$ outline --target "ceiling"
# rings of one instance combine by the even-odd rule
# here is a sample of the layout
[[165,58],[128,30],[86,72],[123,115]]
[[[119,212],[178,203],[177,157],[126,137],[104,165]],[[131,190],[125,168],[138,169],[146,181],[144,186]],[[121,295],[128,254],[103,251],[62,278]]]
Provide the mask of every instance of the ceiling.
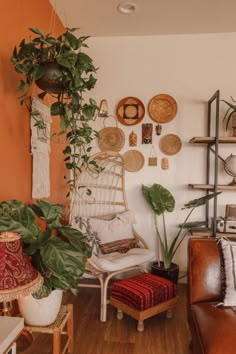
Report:
[[80,27],[80,35],[87,35],[99,37],[110,36],[132,36],[155,35],[191,34],[204,33],[213,33],[236,32],[236,23],[235,19],[236,7],[236,0],[126,0],[136,4],[136,11],[131,14],[123,14],[117,11],[117,6],[125,0],[50,0],[62,22],[65,27]]

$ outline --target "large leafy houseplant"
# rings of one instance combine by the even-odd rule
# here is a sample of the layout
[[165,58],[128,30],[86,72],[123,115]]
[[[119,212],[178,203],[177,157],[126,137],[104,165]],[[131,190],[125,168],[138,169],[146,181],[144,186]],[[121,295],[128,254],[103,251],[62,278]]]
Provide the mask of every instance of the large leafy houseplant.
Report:
[[91,124],[95,118],[98,108],[95,100],[90,98],[87,103],[82,95],[94,87],[97,80],[94,76],[96,69],[91,58],[82,50],[87,47],[86,41],[88,37],[84,36],[77,38],[74,34],[76,28],[68,29],[58,37],[53,37],[50,33],[46,34],[41,30],[36,28],[29,28],[35,36],[27,41],[24,39],[20,42],[19,47],[15,47],[11,59],[11,61],[17,73],[22,74],[24,78],[20,79],[17,91],[22,91],[20,98],[20,103],[26,105],[30,111],[37,127],[43,129],[45,128],[44,123],[40,118],[39,112],[31,109],[31,97],[32,89],[35,83],[43,90],[37,95],[42,101],[47,94],[54,96],[54,101],[51,105],[51,115],[60,117],[60,130],[56,135],[58,136],[65,135],[67,144],[63,151],[66,168],[72,172],[68,182],[72,189],[76,189],[76,175],[82,168],[91,169],[96,172],[99,172],[99,168],[94,161],[90,159],[91,143],[94,139],[98,137],[98,132],[93,129]]
[[[154,213],[154,217],[157,236],[160,244],[162,258],[165,270],[169,268],[176,253],[179,247],[190,229],[194,226],[200,225],[200,223],[191,223],[187,221],[195,208],[204,205],[211,199],[221,192],[219,192],[210,194],[200,198],[192,200],[185,204],[182,209],[189,209],[189,212],[186,217],[184,221],[180,226],[175,236],[170,240],[168,238],[165,216],[165,212],[173,212],[175,208],[175,200],[173,196],[170,191],[159,184],[154,184],[149,187],[142,185],[142,191],[145,198]],[[163,226],[163,234],[160,232],[157,221],[157,217],[161,215],[162,216]]]
[[91,254],[91,249],[82,233],[68,225],[62,225],[60,221],[60,217],[64,209],[63,205],[55,204],[41,200],[30,206],[18,200],[8,200],[0,203],[0,232],[11,231],[20,233],[23,244],[23,249],[25,254],[31,257],[31,261],[34,267],[40,272],[44,279],[43,287],[33,296],[37,298],[45,297],[49,295],[53,289],[69,290],[74,294],[78,294],[78,280],[84,273],[86,260]]

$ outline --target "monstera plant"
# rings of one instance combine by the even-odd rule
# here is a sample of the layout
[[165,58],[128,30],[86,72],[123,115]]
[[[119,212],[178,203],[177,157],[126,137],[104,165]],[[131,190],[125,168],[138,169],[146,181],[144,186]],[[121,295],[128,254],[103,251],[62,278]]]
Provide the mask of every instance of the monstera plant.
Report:
[[[165,269],[170,269],[175,255],[182,242],[189,231],[193,226],[199,226],[201,223],[196,223],[188,222],[188,220],[195,208],[204,205],[211,199],[216,197],[220,192],[215,193],[196,199],[190,201],[184,205],[183,209],[190,209],[184,221],[178,228],[176,235],[170,239],[168,236],[166,222],[165,218],[166,212],[173,212],[175,208],[175,199],[169,190],[159,184],[156,183],[149,187],[142,185],[142,191],[146,201],[151,208],[153,212],[156,230],[156,232],[160,246],[161,253],[162,259],[162,264]],[[157,221],[158,216],[162,216],[162,224],[163,234],[159,229]]]
[[41,200],[30,206],[18,200],[8,200],[0,203],[0,232],[9,231],[20,233],[23,244],[23,249],[25,254],[31,257],[32,266],[40,272],[44,279],[43,286],[33,297],[41,298],[49,295],[53,289],[70,290],[75,296],[78,292],[78,280],[84,273],[86,260],[91,254],[91,248],[87,243],[86,239],[81,232],[67,225],[61,225],[60,218],[64,210],[63,205],[55,204]]
[[76,188],[76,175],[82,168],[91,169],[96,172],[99,172],[99,168],[93,160],[89,159],[91,148],[91,142],[98,137],[98,132],[92,128],[92,123],[95,119],[98,108],[94,99],[90,98],[85,101],[83,96],[95,86],[97,80],[94,76],[96,69],[91,58],[84,52],[84,48],[88,47],[86,43],[88,37],[84,36],[77,38],[74,33],[76,29],[68,29],[58,37],[54,37],[50,33],[46,34],[41,30],[36,28],[30,28],[30,31],[34,34],[34,38],[28,40],[22,39],[19,46],[15,47],[11,59],[15,69],[21,76],[17,90],[22,92],[20,99],[20,103],[26,105],[31,112],[31,116],[34,118],[35,124],[39,129],[45,129],[44,123],[40,118],[39,112],[31,109],[31,99],[32,89],[35,84],[42,90],[37,96],[43,100],[47,94],[53,97],[51,107],[51,116],[60,116],[60,126],[61,130],[56,134],[59,137],[65,135],[67,144],[63,151],[66,168],[71,171],[71,175],[68,181],[69,185],[74,189]]

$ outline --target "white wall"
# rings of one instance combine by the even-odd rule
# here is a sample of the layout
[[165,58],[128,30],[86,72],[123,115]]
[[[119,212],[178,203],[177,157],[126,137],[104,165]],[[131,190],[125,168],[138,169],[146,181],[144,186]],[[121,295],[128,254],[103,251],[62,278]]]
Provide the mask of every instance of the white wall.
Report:
[[[236,85],[235,81],[236,63],[236,32],[228,34],[190,35],[168,36],[96,38],[89,39],[89,52],[98,68],[98,82],[91,95],[99,103],[101,99],[106,98],[109,104],[110,114],[115,114],[116,106],[121,99],[127,96],[136,96],[145,104],[146,112],[143,121],[137,125],[128,127],[118,123],[125,133],[126,142],[121,154],[129,149],[128,142],[128,136],[133,129],[138,135],[138,149],[144,154],[146,161],[143,169],[135,173],[126,172],[126,187],[129,207],[134,210],[138,222],[136,228],[147,241],[151,248],[156,248],[156,239],[151,211],[144,199],[141,192],[141,183],[148,185],[155,183],[159,183],[168,188],[173,194],[176,200],[176,211],[168,215],[168,228],[170,236],[176,231],[176,225],[182,222],[186,213],[180,209],[185,202],[203,195],[202,191],[194,191],[188,188],[188,183],[204,183],[205,169],[205,147],[188,144],[192,136],[206,136],[207,112],[207,101],[217,89],[221,89],[221,98],[228,100],[232,94],[236,98]],[[182,149],[177,155],[169,157],[170,166],[169,170],[162,170],[160,166],[161,158],[165,156],[159,151],[159,143],[160,137],[153,135],[153,140],[158,156],[158,167],[148,167],[147,162],[151,145],[141,145],[141,123],[156,123],[150,119],[147,110],[149,100],[154,96],[162,93],[169,94],[176,99],[178,106],[178,112],[175,119],[163,126],[162,134],[173,133],[180,136],[183,144]],[[235,193],[225,192],[219,198],[219,215],[224,215],[224,208],[226,203],[235,203]],[[182,269],[186,268],[186,242],[184,241],[175,259]],[[235,145],[225,146],[221,149],[221,154],[225,159],[231,152],[235,154]],[[195,210],[191,220],[202,220],[204,213],[204,207]],[[220,167],[220,183],[228,183],[232,179]],[[97,129],[103,128],[103,119],[97,118]],[[221,118],[226,108],[225,104],[221,103]],[[221,123],[221,134],[226,135],[225,129]]]

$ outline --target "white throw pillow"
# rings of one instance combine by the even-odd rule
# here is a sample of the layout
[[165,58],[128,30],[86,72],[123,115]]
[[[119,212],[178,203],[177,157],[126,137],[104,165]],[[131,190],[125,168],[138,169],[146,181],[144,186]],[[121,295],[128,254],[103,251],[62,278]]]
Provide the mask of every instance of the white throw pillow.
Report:
[[221,238],[220,243],[220,244],[222,251],[224,267],[225,277],[225,293],[223,302],[224,306],[236,306],[236,242],[234,241],[226,240]]
[[132,225],[136,222],[133,213],[129,210],[126,211],[121,213],[115,214],[111,219],[89,218],[89,222],[93,231],[97,233],[97,235],[100,240],[101,244],[107,243],[112,241],[116,241],[124,239],[133,238]]

